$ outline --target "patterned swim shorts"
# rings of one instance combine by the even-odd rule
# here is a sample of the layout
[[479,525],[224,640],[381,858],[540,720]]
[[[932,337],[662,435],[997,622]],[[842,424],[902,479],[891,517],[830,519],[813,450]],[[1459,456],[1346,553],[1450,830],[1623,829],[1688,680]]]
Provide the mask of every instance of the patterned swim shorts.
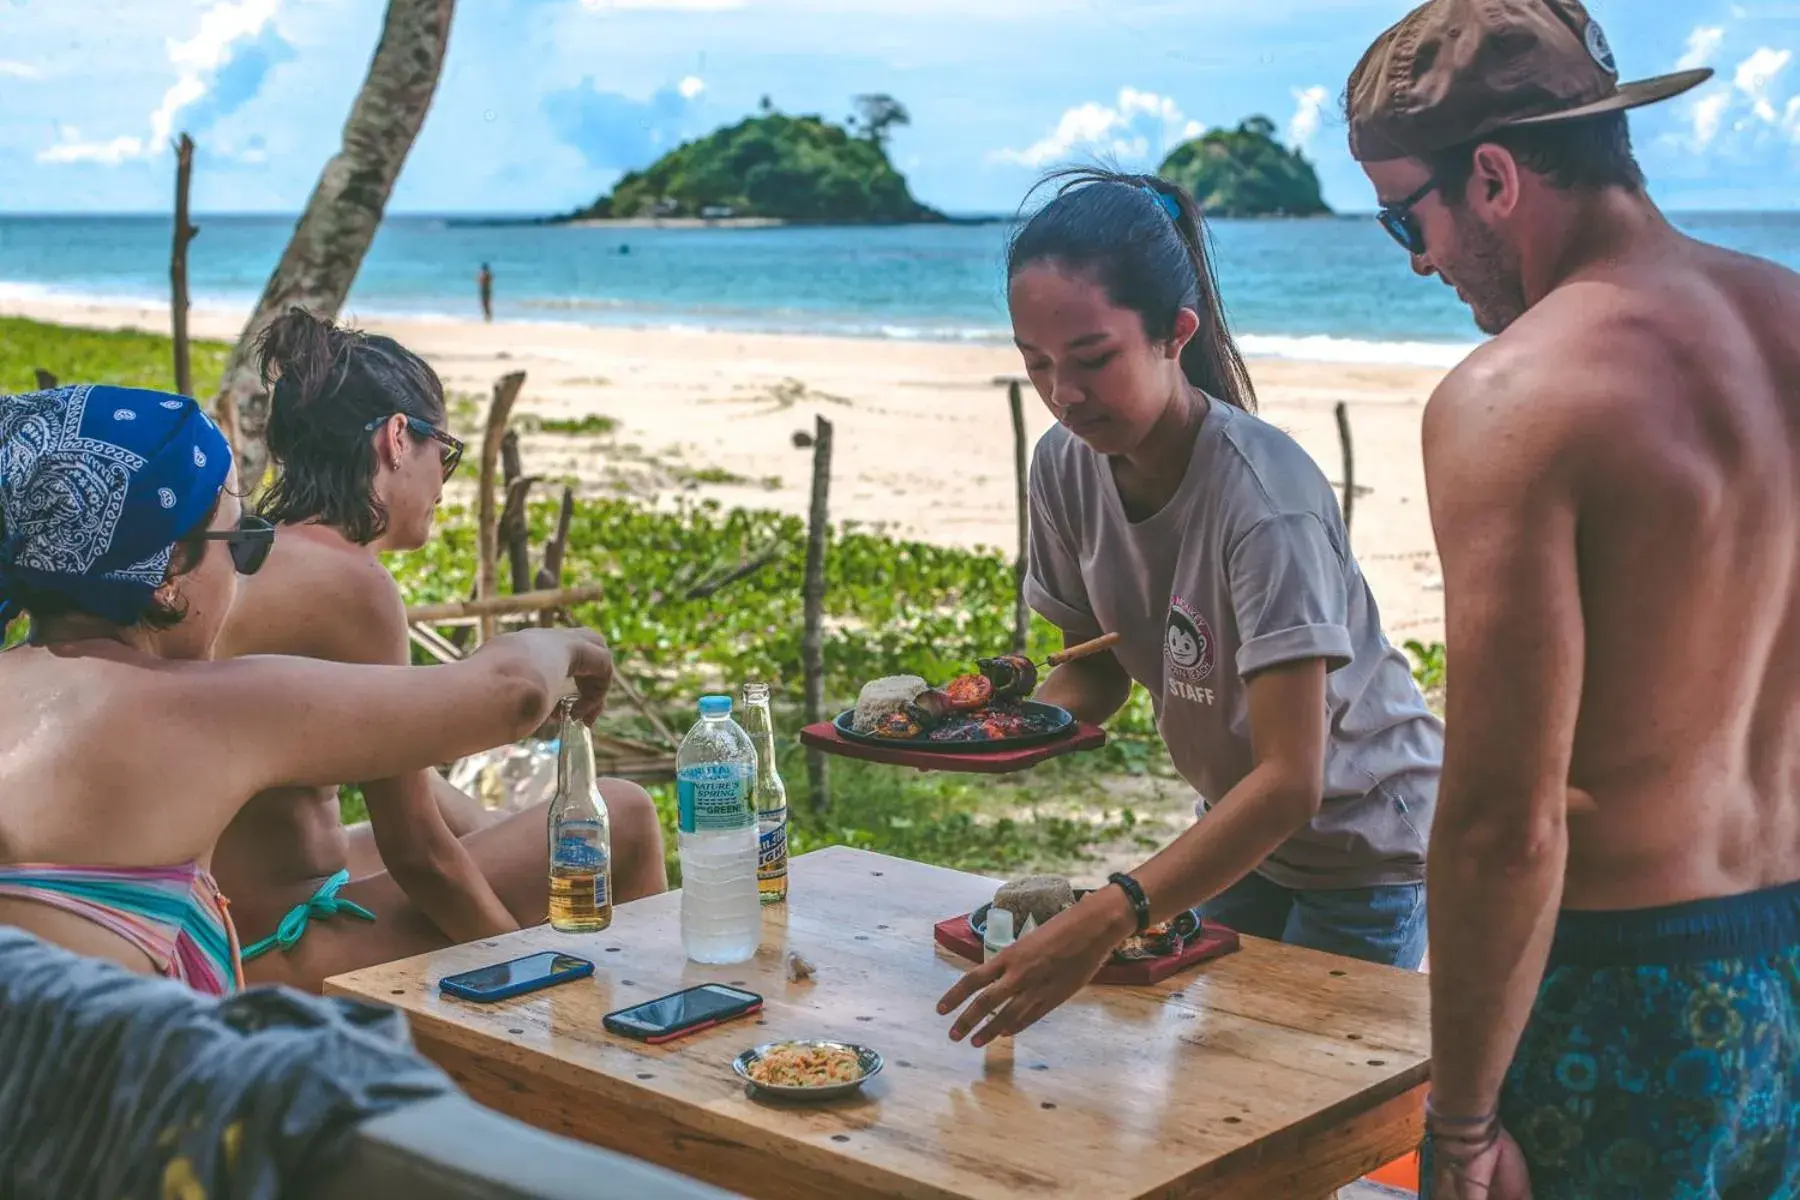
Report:
[[1800,882],[1748,894],[1630,912],[1570,912],[1560,914],[1550,964],[1503,1089],[1501,1121],[1525,1151],[1535,1200],[1754,1200],[1800,1196]]

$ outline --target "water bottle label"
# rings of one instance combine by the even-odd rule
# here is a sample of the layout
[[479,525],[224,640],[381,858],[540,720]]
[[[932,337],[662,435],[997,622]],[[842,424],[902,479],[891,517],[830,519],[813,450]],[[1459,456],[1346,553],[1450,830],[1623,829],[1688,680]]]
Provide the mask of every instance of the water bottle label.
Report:
[[606,864],[600,843],[598,826],[586,823],[578,824],[570,823],[559,828],[552,844],[551,866],[576,871],[602,871]]
[[758,873],[764,877],[776,877],[785,874],[788,851],[787,827],[785,822],[760,834]]
[[682,832],[692,833],[743,829],[753,820],[748,801],[752,774],[741,765],[715,763],[688,769],[678,777],[677,788],[679,826]]

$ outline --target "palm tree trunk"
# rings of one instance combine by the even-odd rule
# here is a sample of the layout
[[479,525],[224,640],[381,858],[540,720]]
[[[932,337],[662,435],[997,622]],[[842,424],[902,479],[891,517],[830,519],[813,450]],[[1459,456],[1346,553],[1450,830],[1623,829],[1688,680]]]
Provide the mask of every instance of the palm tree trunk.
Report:
[[378,228],[396,180],[431,105],[447,49],[455,0],[389,0],[382,35],[343,131],[341,148],[325,167],[281,259],[270,278],[227,364],[215,409],[237,452],[240,483],[249,488],[259,483],[268,463],[265,439],[269,402],[252,361],[254,340],[272,319],[296,305],[328,318],[338,314]]

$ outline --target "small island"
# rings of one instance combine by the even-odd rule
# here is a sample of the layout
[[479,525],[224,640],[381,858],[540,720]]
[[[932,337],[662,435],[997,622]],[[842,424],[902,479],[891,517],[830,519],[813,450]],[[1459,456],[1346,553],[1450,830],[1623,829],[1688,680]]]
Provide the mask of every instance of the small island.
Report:
[[1286,148],[1275,137],[1276,125],[1266,117],[1253,115],[1233,130],[1214,129],[1175,148],[1160,165],[1158,175],[1189,190],[1209,216],[1229,218],[1275,216],[1305,217],[1330,214],[1315,169],[1299,151]]
[[886,131],[910,122],[904,107],[887,95],[858,96],[859,115],[840,125],[816,115],[792,116],[776,112],[765,97],[762,113],[677,147],[646,168],[627,172],[609,193],[587,207],[559,219],[566,221],[704,220],[749,223],[942,223],[944,215],[917,201],[887,155]]

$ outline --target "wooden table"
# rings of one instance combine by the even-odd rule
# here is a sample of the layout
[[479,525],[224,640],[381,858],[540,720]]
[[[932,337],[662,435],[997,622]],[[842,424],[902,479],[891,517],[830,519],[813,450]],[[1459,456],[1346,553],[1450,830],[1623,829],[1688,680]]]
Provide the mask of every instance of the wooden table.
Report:
[[[1426,977],[1249,938],[1236,953],[1148,988],[1092,987],[1015,1040],[982,1050],[950,1042],[934,1003],[968,964],[933,945],[932,924],[992,897],[995,880],[837,847],[794,860],[789,903],[766,910],[762,949],[751,963],[718,968],[686,962],[680,949],[677,893],[622,906],[606,933],[571,937],[540,927],[330,979],[326,991],[392,1004],[409,1012],[417,1044],[480,1101],[511,1116],[759,1198],[1246,1197],[1308,1200],[1346,1183],[1417,1145],[1429,1061]],[[815,1036],[857,1041],[879,1048],[888,1065],[859,1097],[827,1106],[789,1106],[752,1099],[729,1067],[736,1052],[764,1041]],[[603,1033],[602,1014],[707,980],[744,985],[766,996],[766,1012],[655,1048]],[[595,960],[596,977],[486,1007],[440,996],[442,976],[549,947]],[[814,981],[789,983],[783,961],[792,947],[817,967]]]

